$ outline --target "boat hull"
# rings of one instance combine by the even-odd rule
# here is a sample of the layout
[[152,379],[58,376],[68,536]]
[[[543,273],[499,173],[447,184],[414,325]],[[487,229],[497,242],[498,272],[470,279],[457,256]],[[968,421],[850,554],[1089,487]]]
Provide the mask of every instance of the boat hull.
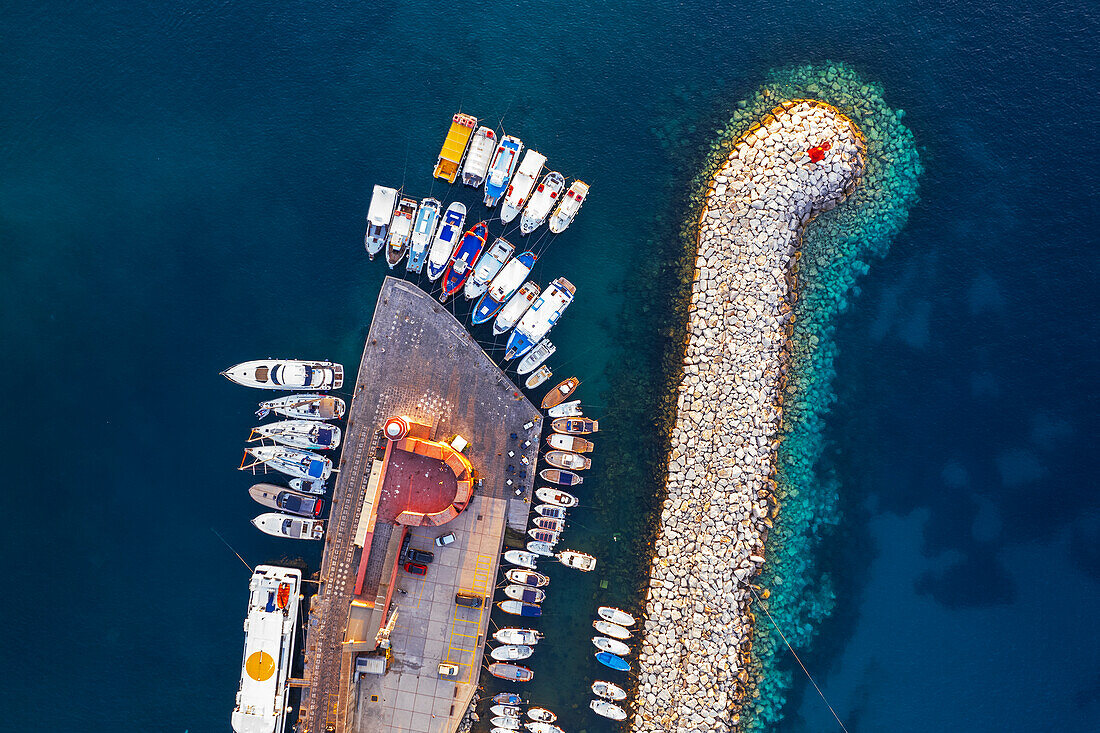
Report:
[[601,651],[595,653],[595,657],[600,663],[609,668],[618,671],[628,672],[630,669],[630,664],[626,661],[616,655],[606,652]]
[[550,219],[548,226],[549,230],[555,234],[561,233],[571,224],[582,205],[589,191],[588,185],[581,181],[575,181],[562,198]]
[[483,184],[491,157],[496,146],[496,133],[486,126],[482,126],[475,132],[463,165],[462,176],[462,184],[476,188]]
[[566,550],[561,552],[557,553],[556,557],[565,565],[584,572],[589,572],[593,570],[597,563],[596,558],[590,555],[573,551]]
[[505,560],[514,565],[531,570],[536,570],[537,556],[533,553],[520,550],[510,550],[504,553]]
[[542,636],[540,632],[532,629],[506,628],[497,630],[492,637],[497,641],[503,644],[525,645],[530,646],[536,645]]
[[581,382],[575,377],[571,377],[561,382],[545,395],[541,403],[542,409],[546,410],[556,406],[568,398],[576,389]]
[[592,637],[592,643],[598,650],[603,651],[620,656],[627,656],[630,652],[629,647],[621,641],[602,636]]
[[520,222],[520,230],[522,234],[529,235],[545,221],[564,187],[564,179],[559,172],[552,171],[546,174],[531,196],[523,212]]
[[538,388],[552,376],[552,372],[549,367],[543,364],[525,380],[525,387],[530,390]]
[[602,606],[598,608],[597,614],[604,620],[616,624],[623,627],[631,627],[637,622],[634,616],[620,609],[613,607]]
[[592,700],[589,707],[597,714],[601,716],[612,720],[621,721],[627,719],[627,714],[625,710],[619,706],[605,700]]
[[625,640],[631,638],[632,634],[628,629],[608,621],[600,619],[593,622],[593,627],[600,633],[612,638],[620,640]]
[[532,655],[533,651],[532,647],[525,645],[520,645],[506,644],[491,650],[490,655],[494,660],[503,661],[510,661],[526,659]]
[[546,443],[552,449],[571,451],[575,453],[587,453],[593,451],[594,445],[592,442],[578,436],[565,435],[558,433],[552,433],[547,436]]
[[528,251],[520,254],[509,261],[493,278],[489,285],[487,290],[479,299],[474,308],[471,318],[473,324],[477,325],[486,321],[496,315],[519,289],[525,280],[537,258],[533,252]]
[[541,557],[552,557],[554,553],[553,546],[551,543],[543,540],[533,540],[526,543],[527,550]]
[[521,360],[517,367],[517,374],[521,376],[527,374],[543,364],[546,360],[556,352],[556,346],[547,339],[544,339],[526,354]]
[[341,440],[341,429],[328,423],[306,420],[285,420],[254,427],[253,435],[272,440],[283,445],[308,450],[330,450],[339,447]]
[[[249,488],[250,497],[262,506],[278,511],[308,518],[317,518],[323,509],[323,501],[318,495],[299,491],[272,484],[260,483]],[[303,508],[309,506],[308,510]]]
[[406,270],[418,274],[422,271],[428,251],[434,236],[441,204],[436,198],[425,198],[420,204],[410,240]]
[[543,574],[533,571],[518,569],[509,569],[505,574],[507,579],[513,584],[531,587],[546,587],[549,583],[549,578]]
[[525,354],[543,340],[560,319],[575,297],[575,288],[571,282],[565,278],[556,278],[524,314],[516,325],[507,345],[505,359],[508,360]]
[[312,519],[308,519],[278,512],[269,512],[256,517],[251,521],[255,527],[266,534],[278,537],[303,540],[321,540],[323,536],[323,521]]
[[551,518],[559,518],[563,519],[566,517],[567,511],[565,507],[560,505],[546,504],[540,504],[535,507],[535,512],[542,517]]
[[609,700],[624,700],[627,695],[626,691],[613,683],[602,680],[597,680],[592,683],[591,688],[592,692],[599,697]]
[[517,585],[509,585],[504,589],[505,595],[514,600],[529,603],[541,603],[545,598],[545,592],[540,589]]
[[503,268],[514,251],[514,246],[502,238],[497,238],[479,260],[471,275],[466,282],[463,291],[464,297],[468,300],[479,298],[484,295],[490,283]]

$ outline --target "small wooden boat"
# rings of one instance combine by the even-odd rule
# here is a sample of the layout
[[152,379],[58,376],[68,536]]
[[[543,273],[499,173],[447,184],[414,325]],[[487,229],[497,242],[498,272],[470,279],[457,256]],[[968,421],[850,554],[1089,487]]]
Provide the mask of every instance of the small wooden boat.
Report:
[[591,700],[590,707],[594,712],[603,717],[618,721],[626,720],[627,715],[626,711],[619,706],[606,700]]
[[593,451],[594,445],[592,442],[577,436],[564,435],[557,433],[551,433],[546,440],[547,445],[553,449],[569,451],[576,453],[587,453]]
[[507,579],[512,583],[518,585],[523,585],[531,587],[544,587],[548,585],[550,580],[547,576],[537,572],[520,569],[509,569],[505,574]]
[[591,639],[593,644],[598,650],[607,652],[624,657],[630,653],[630,649],[626,644],[621,641],[602,636],[596,636]]
[[540,540],[534,540],[528,542],[526,546],[529,551],[539,556],[550,557],[554,555],[553,544]]
[[577,399],[561,403],[547,410],[548,416],[552,418],[567,417],[581,417],[583,413],[581,406],[581,400]]
[[541,487],[536,490],[536,497],[547,504],[568,508],[574,507],[579,504],[579,500],[571,494],[562,490],[550,487]]
[[535,389],[552,376],[552,372],[549,367],[543,364],[525,380],[525,385],[527,389]]
[[[533,652],[532,647],[524,645],[512,645],[510,644],[497,647],[490,652],[490,656],[495,660],[502,661],[512,661],[525,659],[531,656]],[[510,715],[510,713],[498,713],[502,715]]]
[[252,520],[252,524],[261,531],[269,535],[294,539],[311,540],[321,540],[324,532],[324,523],[319,520],[303,518],[277,512],[271,512],[259,515]]
[[541,403],[542,409],[549,409],[559,404],[572,394],[579,385],[581,381],[575,377],[570,377],[560,383],[545,395]]
[[491,706],[490,711],[494,716],[512,717],[515,718],[522,715],[522,711],[519,706],[498,704]]
[[541,616],[541,608],[536,605],[514,600],[499,601],[496,605],[504,612],[513,615],[525,617],[536,618]]
[[591,460],[588,458],[579,454],[568,451],[558,450],[551,450],[546,453],[544,457],[545,461],[552,466],[562,469],[569,469],[575,471],[580,471],[587,470],[591,465]]
[[556,721],[557,717],[554,713],[544,708],[538,707],[528,708],[527,715],[531,720],[538,722],[552,723]]
[[541,603],[545,598],[545,593],[543,590],[520,585],[509,585],[504,589],[505,595],[514,600],[530,603]]
[[[508,628],[501,628],[493,634],[493,638],[497,641],[503,644],[511,644],[532,646],[537,644],[542,639],[542,633],[532,629]],[[504,703],[507,704],[519,704],[518,703]]]
[[536,566],[537,556],[533,553],[520,550],[510,550],[504,553],[505,560],[512,564],[531,570],[535,570]]
[[256,414],[261,419],[273,412],[291,419],[321,420],[338,419],[344,415],[346,407],[344,400],[340,398],[319,394],[292,394],[272,400],[259,403],[259,409]]
[[595,653],[595,657],[600,663],[609,668],[614,670],[627,672],[630,671],[630,664],[622,658],[608,652],[600,651]]
[[559,433],[573,435],[587,435],[598,431],[598,421],[587,418],[563,417],[552,420],[552,430]]
[[623,627],[613,623],[603,620],[597,620],[593,622],[593,627],[600,633],[613,638],[621,640],[629,639],[632,635],[630,631]]
[[535,507],[535,512],[542,517],[551,518],[564,519],[567,514],[565,506],[550,504],[540,504]]
[[536,528],[529,530],[527,534],[534,540],[538,542],[546,543],[550,545],[555,545],[558,541],[560,536],[559,532],[545,530]]
[[596,567],[596,558],[587,554],[569,550],[565,550],[556,554],[556,556],[562,564],[588,573]]
[[284,420],[254,427],[248,441],[268,439],[280,444],[302,449],[330,450],[339,447],[341,440],[340,428],[327,423],[310,420],[300,419],[296,420]]
[[508,663],[496,662],[489,665],[489,672],[494,676],[506,680],[526,682],[531,680],[534,675],[533,671],[525,667]]
[[314,361],[266,359],[244,362],[233,366],[220,373],[231,381],[242,386],[263,389],[288,390],[321,390],[340,389],[343,384],[343,365],[328,361]]
[[594,694],[600,697],[610,700],[623,700],[628,696],[624,689],[613,683],[602,680],[596,680],[591,684],[591,689]]
[[497,716],[490,719],[490,724],[500,729],[516,731],[521,730],[521,721],[519,718],[506,716]]
[[564,519],[539,516],[532,519],[532,525],[536,528],[553,532],[560,532],[564,530],[565,526]]
[[565,486],[574,486],[583,483],[583,478],[577,474],[570,471],[552,468],[550,469],[544,469],[540,471],[539,476],[544,480],[553,483]]
[[516,706],[523,704],[523,700],[520,695],[514,693],[502,692],[493,696],[492,701],[497,704],[500,704]]
[[628,613],[620,609],[613,607],[602,606],[598,608],[598,615],[605,620],[623,627],[629,627],[634,625],[636,621],[635,617]]

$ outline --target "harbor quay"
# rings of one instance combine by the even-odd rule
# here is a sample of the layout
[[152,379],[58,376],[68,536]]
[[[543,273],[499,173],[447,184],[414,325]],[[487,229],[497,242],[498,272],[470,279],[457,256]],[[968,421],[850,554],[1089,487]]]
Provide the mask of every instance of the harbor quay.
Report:
[[709,186],[698,226],[696,265],[690,299],[686,341],[667,471],[666,488],[651,566],[642,643],[638,663],[638,692],[631,728],[638,733],[735,731],[750,682],[747,662],[751,651],[753,584],[763,565],[768,530],[779,510],[774,494],[774,475],[782,410],[781,397],[790,350],[792,303],[797,296],[796,267],[803,230],[820,213],[837,207],[854,191],[865,168],[865,143],[856,125],[830,105],[810,100],[792,100],[777,107],[739,139]]
[[[411,283],[387,276],[379,294],[348,411],[345,441],[334,488],[317,593],[311,597],[305,633],[303,678],[291,683],[303,687],[296,730],[301,733],[413,731],[448,733],[458,730],[476,691],[505,530],[526,531],[543,417],[455,318],[434,299]],[[456,604],[457,593],[482,598],[480,608]],[[441,547],[435,539],[454,538]]]

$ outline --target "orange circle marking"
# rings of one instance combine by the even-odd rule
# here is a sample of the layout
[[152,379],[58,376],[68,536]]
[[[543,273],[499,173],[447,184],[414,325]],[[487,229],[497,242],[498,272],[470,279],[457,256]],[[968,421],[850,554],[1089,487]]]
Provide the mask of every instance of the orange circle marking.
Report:
[[262,682],[270,678],[273,674],[275,670],[275,662],[271,655],[264,651],[257,651],[250,655],[246,662],[246,670],[249,676],[255,680]]

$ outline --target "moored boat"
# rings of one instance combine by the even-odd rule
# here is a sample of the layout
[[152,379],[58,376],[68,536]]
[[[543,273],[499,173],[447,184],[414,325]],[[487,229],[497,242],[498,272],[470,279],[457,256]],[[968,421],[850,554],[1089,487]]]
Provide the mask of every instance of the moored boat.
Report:
[[541,722],[532,722],[526,724],[525,727],[530,733],[565,733],[561,728],[551,723]]
[[467,152],[461,175],[463,184],[476,188],[482,185],[492,156],[496,146],[496,133],[491,129],[485,126],[480,126],[475,132]]
[[526,543],[527,550],[539,556],[546,557],[552,557],[554,554],[553,544],[540,540],[533,540]]
[[385,247],[387,265],[391,269],[397,265],[405,255],[408,249],[417,209],[417,201],[410,198],[401,198],[393,215]]
[[581,402],[578,398],[577,400],[566,401],[552,407],[547,410],[547,415],[552,418],[563,417],[582,416],[583,412],[581,408]]
[[427,260],[427,272],[429,279],[434,282],[443,274],[461,238],[466,215],[466,206],[460,202],[453,202],[448,207],[443,215],[437,232],[432,241]]
[[552,372],[547,365],[543,364],[525,380],[525,387],[528,389],[534,389],[538,387],[552,376]]
[[541,529],[553,532],[559,532],[563,531],[565,527],[565,523],[563,518],[546,517],[542,516],[533,517],[531,521],[535,528]]
[[535,507],[535,512],[542,517],[553,518],[559,518],[564,519],[567,514],[566,507],[552,504],[540,504]]
[[453,116],[451,125],[440,152],[434,171],[434,176],[448,181],[453,185],[469,141],[477,124],[477,119],[471,115],[459,113]]
[[544,457],[546,463],[557,468],[575,471],[587,470],[591,465],[591,460],[584,456],[569,451],[557,450],[551,450],[546,453]]
[[500,216],[503,223],[510,223],[523,209],[529,195],[546,161],[546,157],[532,149],[528,149],[511,180],[509,184],[502,203]]
[[321,390],[340,389],[343,384],[343,365],[328,361],[289,360],[283,359],[264,359],[239,363],[220,373],[234,383],[244,386],[261,389],[294,390]]
[[604,620],[594,620],[593,627],[600,633],[616,639],[623,640],[631,638],[632,634],[628,629],[608,621]]
[[315,495],[323,495],[326,491],[325,481],[321,480],[309,480],[302,478],[294,478],[289,481],[289,485],[292,490]]
[[[558,542],[560,537],[560,533],[536,528],[528,531],[527,534],[536,542],[546,544],[545,552],[540,554],[553,555],[552,546]],[[528,548],[535,552],[533,548]]]
[[491,280],[497,275],[514,252],[514,247],[507,240],[498,237],[479,259],[465,285],[463,292],[466,299],[480,298],[486,291]]
[[597,562],[595,557],[587,554],[569,550],[565,550],[556,554],[556,556],[562,564],[585,572],[589,572],[595,568]]
[[521,569],[509,569],[505,574],[507,579],[514,584],[532,587],[546,587],[549,583],[549,577],[537,572]]
[[597,612],[602,619],[623,627],[629,627],[634,625],[636,621],[634,616],[618,608],[605,606],[600,606]]
[[245,453],[256,461],[248,466],[242,464],[239,470],[247,470],[253,468],[259,463],[290,476],[310,480],[327,480],[332,471],[332,463],[330,459],[303,450],[280,446],[251,446],[245,448]]
[[490,707],[490,712],[495,716],[514,717],[512,718],[518,717],[523,713],[520,707],[513,705],[497,704]]
[[527,712],[527,717],[534,721],[538,722],[553,723],[557,718],[556,714],[549,710],[541,707],[530,707]]
[[493,634],[493,638],[497,641],[504,644],[515,644],[531,646],[536,644],[542,639],[542,634],[536,630],[531,629],[509,628],[501,628]]
[[328,450],[337,448],[341,441],[341,432],[339,427],[327,423],[310,420],[284,420],[254,427],[250,440],[258,436],[262,439],[270,439],[280,444],[303,449],[311,449]]
[[551,171],[545,175],[532,194],[523,212],[520,222],[520,230],[522,234],[527,235],[531,233],[544,222],[558,198],[564,186],[564,177],[556,171]]
[[311,519],[275,512],[270,512],[259,515],[252,520],[252,524],[261,531],[269,535],[294,539],[311,540],[319,540],[323,538],[324,524],[321,520]]
[[501,729],[513,731],[517,731],[521,729],[521,720],[515,717],[501,716],[496,716],[490,719],[490,724]]
[[438,221],[441,204],[439,200],[430,197],[423,199],[420,203],[411,235],[406,266],[407,271],[417,273],[422,271],[428,251],[433,239]]
[[510,180],[517,166],[523,146],[521,140],[513,136],[505,135],[499,144],[489,166],[484,185],[485,192],[484,199],[485,206],[492,208],[496,205],[502,195],[506,192]]
[[541,616],[541,609],[539,606],[515,600],[500,601],[496,604],[503,612],[514,615],[533,618]]
[[592,442],[578,436],[565,435],[558,433],[552,433],[547,436],[546,442],[548,446],[554,449],[571,451],[575,453],[587,453],[593,451],[594,445]]
[[262,483],[250,487],[249,494],[255,501],[263,506],[283,512],[310,518],[318,518],[322,514],[324,506],[324,500],[315,494],[311,494],[272,484]]
[[598,651],[594,655],[598,662],[611,669],[627,672],[630,670],[630,664],[622,658],[608,652]]
[[566,491],[551,487],[539,487],[536,491],[536,497],[547,504],[568,508],[577,506],[579,502],[577,498]]
[[505,595],[514,600],[530,603],[541,603],[545,598],[545,592],[541,589],[518,585],[510,585],[504,588]]
[[493,659],[501,661],[512,661],[525,659],[531,656],[533,652],[533,648],[526,645],[519,645],[507,644],[495,648],[489,653]]
[[588,194],[589,188],[584,182],[577,180],[570,187],[564,196],[562,196],[549,222],[548,227],[552,233],[557,234],[565,230],[572,222]]
[[542,409],[549,409],[559,404],[572,394],[580,384],[580,380],[575,377],[570,377],[557,385],[544,396],[541,402]]
[[583,477],[569,470],[557,469],[544,469],[539,472],[540,477],[548,482],[564,486],[574,486],[583,483]]
[[497,314],[493,327],[494,334],[499,335],[504,333],[513,327],[529,308],[540,292],[540,286],[533,282],[526,282],[506,303],[504,307]]
[[534,674],[532,670],[522,666],[501,662],[497,662],[489,665],[488,669],[491,674],[499,678],[514,681],[528,681],[532,679]]
[[364,244],[369,256],[373,260],[374,256],[380,252],[385,243],[396,202],[398,193],[396,189],[375,184],[368,211],[366,232],[364,239]]
[[604,636],[596,636],[591,638],[593,644],[598,650],[605,651],[620,656],[625,656],[630,653],[630,649],[626,644],[621,641]]
[[474,308],[471,318],[472,324],[477,325],[488,320],[498,313],[517,291],[525,280],[538,256],[530,251],[526,251],[511,259],[491,281],[486,292],[480,297]]
[[522,375],[526,374],[542,364],[547,359],[556,352],[556,346],[548,339],[543,339],[521,359],[517,367],[517,374]]
[[461,288],[471,273],[484,248],[488,234],[487,224],[483,221],[473,226],[464,236],[446,268],[443,275],[442,290],[439,301],[443,302]]
[[596,680],[591,684],[591,689],[594,694],[600,697],[610,700],[622,700],[626,698],[627,694],[625,690],[617,685],[608,681],[602,680]]
[[509,550],[504,553],[504,557],[509,563],[531,570],[536,570],[537,556],[533,553],[520,550]]
[[553,431],[560,433],[572,435],[587,435],[598,431],[598,421],[586,418],[570,417],[555,418],[551,424]]
[[511,705],[515,706],[525,703],[521,696],[515,693],[502,692],[496,694],[491,698],[494,703],[499,704]]
[[509,339],[505,356],[506,360],[522,356],[543,340],[574,299],[575,289],[571,282],[564,278],[556,278],[535,301],[519,321]]
[[613,703],[606,700],[594,700],[590,700],[590,708],[597,714],[601,716],[612,720],[621,721],[627,719],[627,713],[623,708]]
[[321,394],[299,394],[285,396],[272,400],[261,402],[256,414],[258,418],[264,418],[271,412],[293,419],[319,420],[338,419],[344,415],[346,405],[343,399]]

